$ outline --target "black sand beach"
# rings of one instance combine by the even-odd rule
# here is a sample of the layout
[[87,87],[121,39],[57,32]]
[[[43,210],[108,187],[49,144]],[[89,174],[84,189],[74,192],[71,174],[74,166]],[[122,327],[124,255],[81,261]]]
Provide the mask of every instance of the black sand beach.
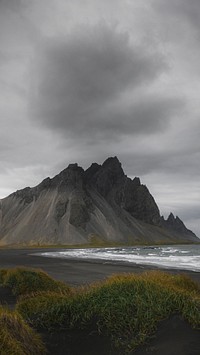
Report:
[[[159,268],[139,265],[114,262],[107,262],[100,260],[89,260],[85,261],[44,257],[37,254],[43,252],[61,250],[61,249],[46,248],[44,249],[0,249],[0,268],[11,268],[21,266],[37,268],[44,270],[55,279],[63,281],[73,286],[88,284],[95,281],[102,280],[111,274],[132,272],[137,273],[149,270],[156,270]],[[189,324],[178,315],[172,315],[169,319],[163,320],[158,327],[158,329],[150,341],[139,348],[133,353],[136,355],[200,355],[200,331],[192,329]],[[94,333],[86,334],[79,333],[75,334],[67,334],[64,332],[55,333],[51,334],[43,332],[42,335],[50,355],[62,355],[66,354],[71,355],[90,355],[117,355],[118,353],[111,350],[109,340]],[[0,304],[7,305],[12,309],[15,305],[16,299],[7,288],[0,287]],[[183,273],[188,275],[194,280],[200,283],[200,273],[196,272],[164,269],[162,270],[175,273]]]
[[[42,269],[55,279],[62,281],[74,286],[79,285],[88,284],[92,282],[101,280],[113,274],[122,273],[138,273],[150,270],[158,270],[157,267],[118,262],[107,262],[104,260],[77,260],[45,257],[38,255],[38,253],[52,251],[62,251],[62,249],[46,248],[35,248],[33,249],[0,249],[0,268],[9,268],[21,266],[37,268]],[[181,273],[189,275],[194,280],[200,283],[200,273],[191,271],[159,268],[165,271],[176,273]]]

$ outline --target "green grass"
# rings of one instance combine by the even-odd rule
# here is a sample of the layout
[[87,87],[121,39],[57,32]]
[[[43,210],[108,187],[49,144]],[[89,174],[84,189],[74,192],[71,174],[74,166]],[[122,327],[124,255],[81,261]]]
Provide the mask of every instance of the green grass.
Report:
[[117,275],[109,278],[105,281],[77,289],[76,292],[69,294],[50,292],[43,292],[39,293],[33,297],[22,297],[17,304],[17,310],[28,323],[37,328],[43,328],[48,330],[57,329],[88,329],[95,326],[99,332],[110,336],[113,346],[122,350],[123,354],[130,352],[138,345],[144,342],[155,329],[159,321],[170,316],[172,314],[178,313],[194,327],[200,328],[200,293],[199,286],[187,277],[182,275],[170,275],[166,273],[158,272],[150,272],[138,275],[132,274]]
[[[110,277],[106,280],[83,287],[73,288],[54,280],[41,270],[22,268],[0,269],[0,284],[9,287],[15,295],[20,296],[14,313],[0,307],[0,354],[18,355],[45,354],[40,338],[28,327],[26,323],[37,329],[44,329],[48,331],[62,329],[69,330],[94,329],[110,337],[113,347],[119,349],[124,354],[131,352],[140,344],[147,340],[155,330],[159,321],[167,318],[172,314],[179,314],[194,327],[200,329],[200,286],[185,275],[173,275],[158,271],[139,274],[121,274]],[[29,346],[30,336],[32,340]]]
[[19,268],[7,269],[8,270],[2,269],[0,271],[0,284],[4,286],[9,287],[14,295],[18,296],[36,292],[45,291],[60,292],[62,291],[67,293],[71,293],[71,288],[62,282],[56,281],[43,271],[35,269],[21,267],[17,267]]
[[34,332],[25,322],[20,315],[15,312],[12,312],[0,306],[0,355],[46,355],[46,350],[39,335]]

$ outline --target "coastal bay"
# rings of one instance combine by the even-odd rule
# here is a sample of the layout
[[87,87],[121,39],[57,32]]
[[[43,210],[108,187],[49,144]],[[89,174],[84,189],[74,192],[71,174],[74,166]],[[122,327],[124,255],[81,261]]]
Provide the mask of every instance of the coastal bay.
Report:
[[102,280],[111,275],[121,273],[139,273],[150,270],[161,270],[169,272],[186,274],[196,281],[200,283],[200,273],[191,271],[174,269],[169,268],[169,269],[153,266],[141,265],[126,262],[108,261],[97,259],[79,259],[81,260],[66,258],[54,258],[41,256],[40,253],[55,252],[61,252],[62,248],[35,248],[19,249],[0,249],[0,268],[12,268],[21,266],[41,269],[57,280],[65,282],[73,286],[83,285]]

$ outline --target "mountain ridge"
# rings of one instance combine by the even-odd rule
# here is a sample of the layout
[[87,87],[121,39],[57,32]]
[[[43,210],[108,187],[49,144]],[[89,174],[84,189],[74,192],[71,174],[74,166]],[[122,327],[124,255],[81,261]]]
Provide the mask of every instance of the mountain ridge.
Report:
[[33,245],[78,244],[88,244],[95,238],[105,243],[150,243],[195,242],[200,241],[192,231],[188,230],[180,219],[171,214],[166,221],[161,215],[158,207],[153,197],[146,186],[141,183],[139,177],[132,179],[126,176],[117,157],[110,157],[101,165],[94,162],[86,171],[76,163],[72,164],[52,178],[47,178],[33,188],[27,187],[12,194],[1,200],[0,213],[0,245],[19,244]]

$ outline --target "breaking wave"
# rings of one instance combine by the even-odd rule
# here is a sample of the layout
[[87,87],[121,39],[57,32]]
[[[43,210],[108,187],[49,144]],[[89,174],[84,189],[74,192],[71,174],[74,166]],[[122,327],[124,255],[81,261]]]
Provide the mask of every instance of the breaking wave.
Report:
[[138,264],[159,266],[162,267],[196,271],[200,271],[200,245],[182,245],[180,246],[157,246],[133,247],[111,248],[95,248],[73,249],[65,249],[61,251],[56,251],[40,253],[42,256],[46,257],[74,259],[95,260],[103,260],[106,262],[122,262]]

